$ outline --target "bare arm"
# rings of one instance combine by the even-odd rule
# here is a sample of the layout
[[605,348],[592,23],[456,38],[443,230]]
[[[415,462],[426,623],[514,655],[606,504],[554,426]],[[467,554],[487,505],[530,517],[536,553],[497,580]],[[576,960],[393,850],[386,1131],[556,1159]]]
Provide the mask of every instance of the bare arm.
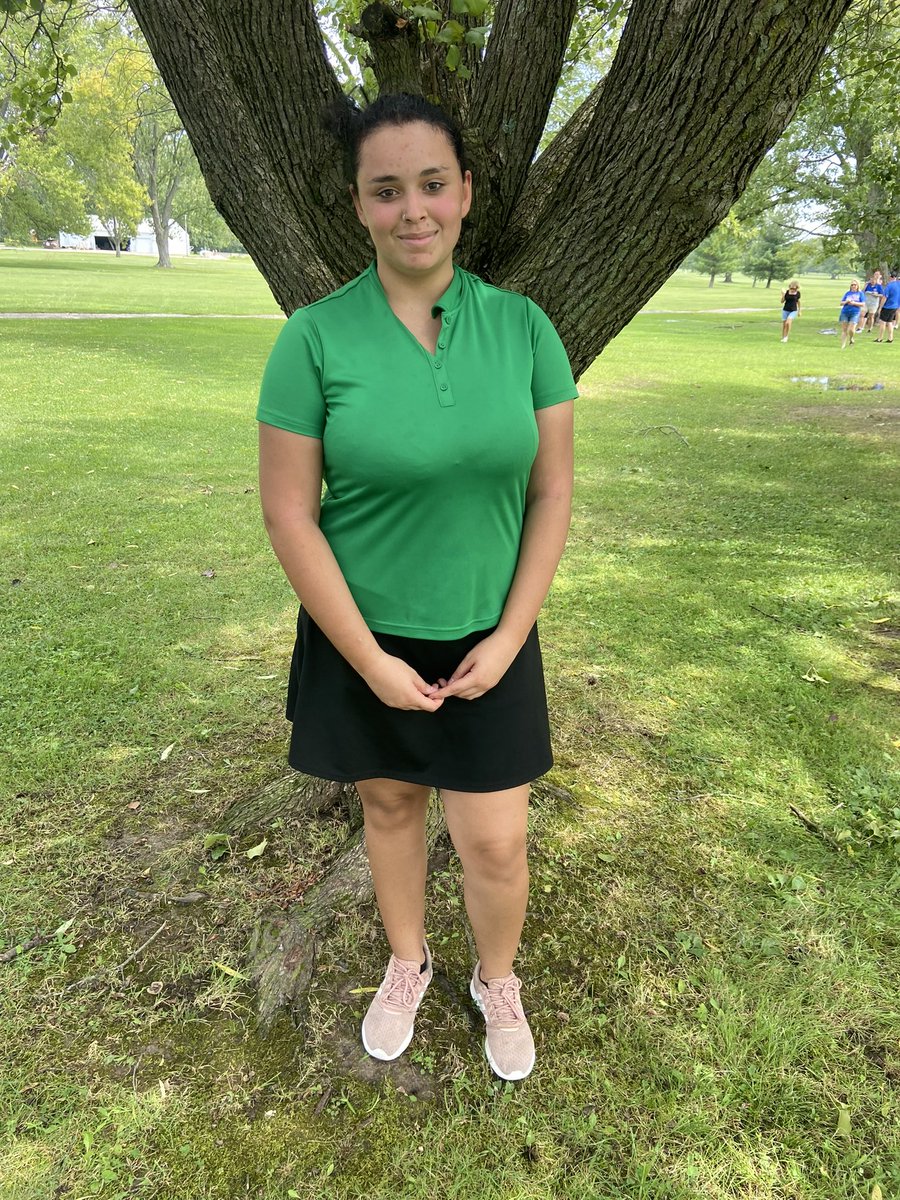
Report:
[[332,551],[319,527],[322,480],[322,440],[297,434],[260,423],[260,496],[266,528],[272,545],[290,583],[311,618],[340,653],[362,677],[381,700],[392,707],[435,711],[441,704],[430,695],[437,689],[424,681],[408,665],[382,651],[360,613]]
[[474,648],[459,665],[450,680],[434,694],[439,697],[458,696],[464,699],[475,699],[498,683],[525,642],[549,590],[564,548],[570,523],[573,480],[573,402],[569,401],[536,412],[540,443],[528,485],[522,537],[516,571],[498,628]]

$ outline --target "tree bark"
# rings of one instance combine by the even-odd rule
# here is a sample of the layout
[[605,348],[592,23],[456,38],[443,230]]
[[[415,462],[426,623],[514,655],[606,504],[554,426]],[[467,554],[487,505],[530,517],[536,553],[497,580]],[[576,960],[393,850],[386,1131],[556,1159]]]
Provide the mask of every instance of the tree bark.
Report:
[[[640,307],[641,288],[622,288],[622,280],[667,278],[727,213],[763,156],[785,127],[812,81],[820,56],[850,0],[828,0],[806,7],[770,0],[634,0],[610,73],[536,162],[531,162],[548,110],[576,5],[572,0],[499,0],[484,60],[466,87],[469,139],[477,172],[473,219],[461,243],[458,261],[497,284],[530,294],[555,320],[578,376]],[[256,262],[285,313],[317,299],[358,273],[371,258],[371,250],[346,195],[337,151],[320,128],[320,109],[341,90],[327,60],[312,0],[133,0],[131,5],[191,138],[216,207]],[[401,39],[388,20],[381,46],[378,27],[369,34],[374,64],[388,82],[397,77],[387,42]]]

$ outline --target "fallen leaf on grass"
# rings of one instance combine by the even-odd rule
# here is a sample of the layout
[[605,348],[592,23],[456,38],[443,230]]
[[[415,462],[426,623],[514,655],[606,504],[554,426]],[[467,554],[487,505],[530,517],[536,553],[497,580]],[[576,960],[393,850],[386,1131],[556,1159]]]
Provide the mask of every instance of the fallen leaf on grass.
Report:
[[824,683],[828,685],[829,681],[818,674],[814,667],[810,666],[805,674],[801,678],[805,681],[816,683]]
[[177,743],[171,743],[161,751],[159,761],[163,762],[167,760],[169,757],[176,744]]
[[201,572],[201,576],[207,578],[213,578],[216,576],[216,572],[212,569],[208,569]]
[[250,859],[258,858],[264,851],[268,844],[268,839],[264,838],[260,843],[246,851],[244,856]]
[[378,991],[378,987],[359,987],[354,989],[350,989],[349,994],[356,995],[367,993],[374,993]]
[[159,995],[163,989],[163,983],[160,981],[154,981],[147,987],[146,991],[152,995]]
[[134,811],[138,810],[141,806],[141,801],[133,801],[128,803],[126,807],[130,810]]
[[841,1103],[837,1125],[835,1133],[842,1138],[849,1139],[851,1132],[851,1121],[850,1108]]

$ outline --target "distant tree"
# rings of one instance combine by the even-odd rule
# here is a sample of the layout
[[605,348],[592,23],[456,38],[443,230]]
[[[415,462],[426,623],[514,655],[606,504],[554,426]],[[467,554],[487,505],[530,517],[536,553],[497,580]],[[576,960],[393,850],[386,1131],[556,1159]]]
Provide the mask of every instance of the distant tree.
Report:
[[782,178],[797,196],[812,202],[823,213],[823,220],[843,247],[855,242],[867,268],[894,262],[900,253],[900,122],[898,118],[897,63],[900,59],[900,5],[894,0],[855,5],[825,56],[816,81],[776,151]]
[[108,63],[103,66],[82,68],[74,81],[72,102],[68,104],[48,136],[65,154],[83,183],[89,211],[97,216],[110,238],[118,255],[128,237],[134,234],[146,210],[148,197],[135,176],[132,152],[136,115],[130,83],[127,75]]
[[789,235],[778,222],[770,220],[764,223],[748,241],[745,247],[742,265],[744,271],[752,277],[755,286],[758,279],[765,279],[767,289],[775,277],[782,278],[790,271],[795,260],[791,250],[793,243]]
[[688,268],[708,276],[710,289],[714,286],[716,275],[733,271],[740,263],[746,239],[745,235],[737,219],[730,214],[690,255],[684,265]]
[[43,136],[29,135],[20,139],[15,159],[0,176],[0,237],[7,241],[24,243],[57,238],[61,230],[82,234],[91,232],[86,214],[87,194],[83,183],[60,146]]

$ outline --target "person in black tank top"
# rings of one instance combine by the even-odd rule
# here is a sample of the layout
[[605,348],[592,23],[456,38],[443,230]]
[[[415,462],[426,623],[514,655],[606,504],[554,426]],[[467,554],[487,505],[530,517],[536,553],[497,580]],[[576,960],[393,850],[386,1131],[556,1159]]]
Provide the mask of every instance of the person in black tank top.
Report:
[[800,303],[801,295],[798,282],[793,279],[782,293],[782,344],[788,341],[793,319],[800,316]]

